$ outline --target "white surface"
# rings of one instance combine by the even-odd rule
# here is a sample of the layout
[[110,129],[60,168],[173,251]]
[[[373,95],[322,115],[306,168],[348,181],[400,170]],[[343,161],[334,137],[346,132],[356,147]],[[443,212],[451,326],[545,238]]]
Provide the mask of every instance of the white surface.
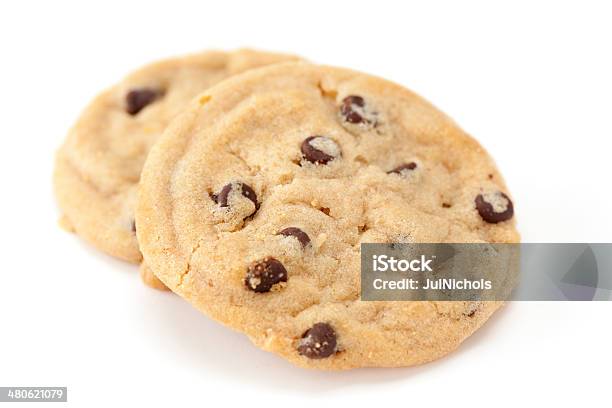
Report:
[[417,8],[398,1],[268,1],[168,3],[163,5],[105,1],[96,6],[58,1],[4,2],[0,14],[1,73],[0,106],[2,201],[2,281],[0,285],[0,386],[67,385],[70,406],[111,406],[116,399],[139,406],[212,406],[239,402],[245,406],[301,406],[320,400],[325,404],[365,404],[480,406],[588,406],[609,404],[612,327],[612,303],[517,303],[509,305],[450,357],[423,367],[390,370],[376,369],[336,373],[306,372],[252,346],[246,338],[205,318],[177,297],[143,287],[134,267],[106,257],[55,226],[57,215],[50,183],[53,152],[87,100],[135,67],[161,57],[204,49],[246,46],[296,53],[315,61],[355,68],[401,82],[435,103],[484,144],[495,157],[514,195],[524,241],[612,241],[610,174],[612,74],[610,11],[602,1],[597,7],[581,1],[572,5],[508,2],[504,8],[485,2],[425,2]]

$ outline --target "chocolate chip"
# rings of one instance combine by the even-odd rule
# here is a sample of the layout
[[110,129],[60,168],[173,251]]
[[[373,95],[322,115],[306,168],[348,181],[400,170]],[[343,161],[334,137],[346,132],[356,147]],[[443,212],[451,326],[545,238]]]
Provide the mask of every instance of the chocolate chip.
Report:
[[160,96],[161,96],[161,92],[157,90],[149,88],[141,88],[135,89],[129,91],[126,96],[126,112],[131,115],[135,115],[139,113],[143,108],[150,104],[154,101]]
[[254,211],[250,214],[246,215],[246,217],[253,215],[257,211],[259,207],[257,200],[257,196],[253,189],[248,185],[244,183],[240,182],[233,182],[235,183],[230,183],[224,186],[221,191],[217,194],[213,194],[211,197],[214,201],[222,207],[229,207],[230,205],[228,201],[230,193],[235,189],[240,189],[241,194],[245,197],[252,201],[255,206]]
[[282,263],[272,257],[267,257],[259,261],[254,262],[248,267],[245,279],[245,284],[249,290],[260,293],[268,292],[271,290],[272,286],[280,282],[287,282],[287,272]]
[[365,119],[362,115],[365,104],[364,99],[360,96],[355,95],[351,95],[344,98],[340,107],[340,111],[345,120],[346,121],[353,124],[369,123],[369,120]]
[[136,233],[136,224],[135,220],[132,220],[131,225],[131,229],[133,233]]
[[322,136],[310,136],[303,141],[301,145],[301,151],[304,159],[315,164],[325,164],[339,157],[341,153],[339,146],[332,139]]
[[405,163],[386,173],[389,174],[396,174],[400,175],[408,173],[407,172],[415,170],[417,167],[417,163],[413,162],[409,162],[411,163]]
[[316,323],[302,335],[297,348],[299,354],[312,359],[321,359],[333,355],[336,351],[337,342],[335,330],[327,323]]
[[479,308],[480,307],[478,302],[468,302],[470,303],[466,306],[466,310],[463,313],[464,316],[468,317],[472,317],[475,315]]
[[296,227],[289,227],[280,231],[278,234],[285,236],[290,236],[294,237],[299,241],[303,248],[305,248],[311,241],[309,237],[305,232],[300,229]]
[[475,198],[476,209],[484,221],[495,224],[501,222],[511,219],[514,213],[513,204],[509,197],[502,192],[494,192],[496,193],[480,194]]
[[319,210],[320,211],[324,213],[325,215],[329,216],[330,214],[330,208],[324,207],[320,207]]

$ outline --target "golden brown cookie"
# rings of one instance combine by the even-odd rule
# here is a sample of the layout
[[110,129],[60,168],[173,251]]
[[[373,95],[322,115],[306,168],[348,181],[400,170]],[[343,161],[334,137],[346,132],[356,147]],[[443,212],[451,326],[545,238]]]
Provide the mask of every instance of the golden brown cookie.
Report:
[[437,109],[410,91],[382,79],[349,70],[301,63],[287,63],[255,70],[229,79],[203,93],[170,125],[147,159],[142,175],[137,213],[138,237],[146,262],[167,286],[209,316],[249,336],[257,346],[273,352],[302,367],[325,369],[345,369],[370,366],[396,367],[425,363],[449,353],[486,321],[502,302],[372,302],[360,300],[360,243],[369,242],[518,242],[509,193],[491,158],[480,145]]

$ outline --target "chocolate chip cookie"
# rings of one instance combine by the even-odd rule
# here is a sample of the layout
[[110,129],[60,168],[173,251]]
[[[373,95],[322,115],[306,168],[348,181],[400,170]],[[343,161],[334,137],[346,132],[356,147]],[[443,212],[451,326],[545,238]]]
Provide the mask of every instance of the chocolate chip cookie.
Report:
[[445,115],[418,96],[400,86],[375,77],[349,70],[301,63],[286,63],[256,70],[231,78],[201,94],[168,128],[150,154],[143,171],[137,213],[138,237],[147,265],[169,287],[207,315],[247,335],[258,347],[276,353],[299,366],[322,369],[345,369],[369,366],[406,366],[428,362],[449,353],[487,320],[502,302],[369,302],[360,300],[360,244],[366,242],[518,242],[510,195],[495,165],[484,149]]
[[55,190],[63,216],[61,222],[66,229],[73,231],[106,253],[131,262],[140,262],[141,256],[135,234],[137,228],[134,217],[134,210],[140,173],[148,152],[173,117],[199,92],[228,77],[255,67],[296,59],[290,56],[249,50],[240,50],[233,52],[207,52],[190,56],[165,60],[147,66],[131,74],[121,82],[98,96],[84,111],[69,133],[65,142],[57,154],[54,178]]

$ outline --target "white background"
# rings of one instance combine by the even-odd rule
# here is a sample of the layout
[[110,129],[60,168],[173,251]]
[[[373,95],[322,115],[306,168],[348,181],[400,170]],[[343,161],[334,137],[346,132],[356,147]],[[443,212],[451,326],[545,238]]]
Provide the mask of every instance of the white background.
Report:
[[496,159],[515,198],[517,217],[525,242],[612,241],[611,189],[612,87],[612,13],[604,3],[521,2],[424,2],[418,6],[399,1],[242,1],[140,3],[106,1],[95,4],[55,1],[1,3],[0,10],[0,165],[1,189],[0,386],[66,385],[69,389],[69,406],[112,406],[116,400],[139,406],[226,406],[233,403],[286,407],[322,405],[457,406],[601,406],[610,404],[612,303],[511,303],[456,352],[437,362],[416,368],[357,370],[335,373],[302,370],[252,346],[248,340],[199,314],[177,296],[148,289],[139,282],[136,267],[109,258],[59,229],[51,185],[53,153],[82,108],[95,94],[141,64],[163,57],[210,48],[226,49],[244,46],[296,53],[317,62],[351,67],[400,82],[432,101],[482,142]]

